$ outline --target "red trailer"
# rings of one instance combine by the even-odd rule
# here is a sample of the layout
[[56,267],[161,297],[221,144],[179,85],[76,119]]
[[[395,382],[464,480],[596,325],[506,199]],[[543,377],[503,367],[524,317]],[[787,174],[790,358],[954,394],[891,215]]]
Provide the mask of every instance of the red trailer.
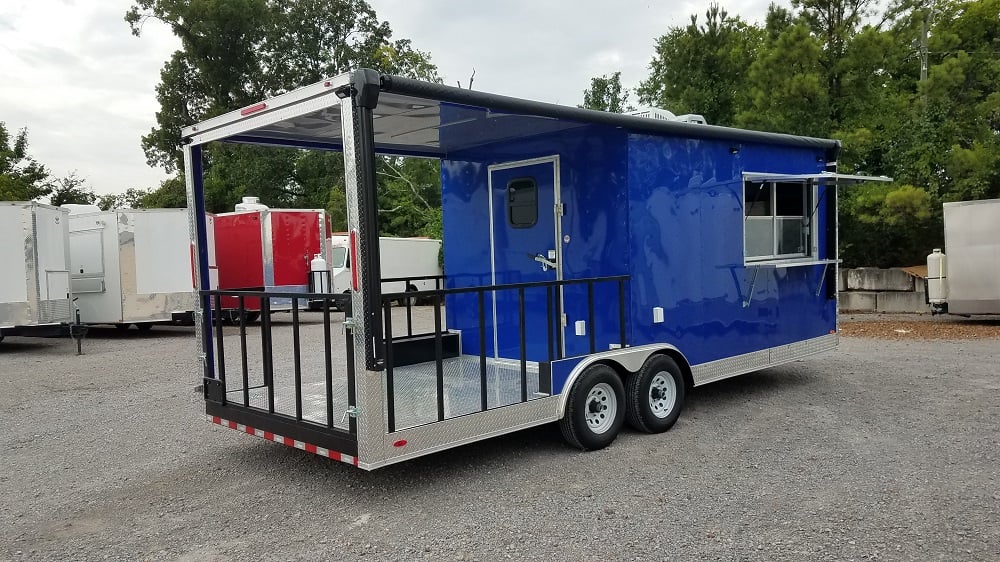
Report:
[[[315,209],[271,209],[258,203],[256,198],[245,197],[235,212],[216,214],[214,223],[215,245],[219,289],[295,293],[307,293],[311,291],[310,264],[317,255],[326,256],[328,252],[329,223],[326,211]],[[242,306],[252,320],[261,310],[260,298],[246,297]],[[291,299],[270,299],[270,310],[286,310],[291,308]],[[239,297],[223,297],[222,308],[235,311],[240,309]],[[308,301],[299,301],[299,308],[307,308]]]

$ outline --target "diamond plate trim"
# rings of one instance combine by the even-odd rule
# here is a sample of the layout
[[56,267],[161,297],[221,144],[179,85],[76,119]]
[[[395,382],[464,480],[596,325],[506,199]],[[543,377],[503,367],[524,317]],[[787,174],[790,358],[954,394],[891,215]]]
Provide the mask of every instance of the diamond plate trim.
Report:
[[775,366],[813,354],[837,348],[839,340],[839,335],[835,333],[811,339],[766,349],[725,359],[692,366],[692,374],[695,386],[698,386],[731,377]]
[[[368,336],[365,332],[364,322],[357,322],[352,329],[353,333],[354,349],[347,352],[355,354],[355,385],[356,393],[358,456],[359,460],[366,463],[372,458],[381,458],[386,428],[384,408],[385,383],[383,373],[365,370],[365,343]],[[352,95],[340,100],[347,211],[348,231],[359,229],[360,223],[359,191],[360,187],[356,142],[355,101]],[[355,316],[363,313],[367,290],[362,285],[359,291],[352,292],[352,306]],[[363,278],[363,256],[355,256],[352,262],[359,277]],[[358,249],[359,253],[365,251],[362,243]]]
[[[393,433],[384,435],[384,447],[382,457],[366,463],[366,468],[376,468],[473,442],[556,421],[559,417],[558,412],[559,400],[557,396],[551,396],[513,405],[468,415]],[[401,447],[393,445],[405,442]]]

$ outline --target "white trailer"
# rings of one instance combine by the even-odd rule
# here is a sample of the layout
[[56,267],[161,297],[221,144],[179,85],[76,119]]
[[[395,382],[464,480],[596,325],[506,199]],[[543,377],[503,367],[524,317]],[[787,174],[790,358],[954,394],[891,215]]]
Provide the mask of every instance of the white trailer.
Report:
[[191,321],[195,303],[188,213],[186,209],[121,209],[113,211],[101,211],[93,207],[73,207],[69,217],[73,291],[77,298],[82,322],[89,324],[113,324],[121,328],[134,324],[142,330],[158,322]]
[[928,256],[928,299],[934,311],[962,315],[985,314],[1000,314],[1000,199],[944,203],[945,254],[936,250]]
[[[379,237],[379,248],[381,268],[380,275],[383,280],[382,294],[432,290],[440,288],[438,282],[442,274],[440,259],[441,241],[436,239],[423,238]],[[329,240],[330,255],[328,259],[331,268],[332,292],[344,294],[350,292],[352,281],[350,248],[348,236],[336,235]]]
[[0,262],[5,270],[0,275],[0,340],[5,335],[25,335],[42,334],[46,330],[59,329],[73,321],[72,293],[70,288],[68,227],[67,212],[58,208],[33,202],[0,202]]

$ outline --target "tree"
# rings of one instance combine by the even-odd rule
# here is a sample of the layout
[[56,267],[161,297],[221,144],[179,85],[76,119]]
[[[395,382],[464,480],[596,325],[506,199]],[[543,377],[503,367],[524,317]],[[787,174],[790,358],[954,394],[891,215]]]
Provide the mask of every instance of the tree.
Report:
[[737,116],[737,123],[742,126],[772,131],[826,137],[832,129],[828,108],[830,103],[829,94],[821,66],[822,46],[805,25],[797,24],[784,30],[777,37],[750,67],[747,83],[751,99],[749,107]]
[[441,220],[440,162],[436,160],[415,158],[382,157],[378,163],[377,170],[380,186],[378,198],[380,221],[380,234],[394,236],[409,236],[428,235],[427,226]]
[[865,184],[852,189],[849,197],[844,198],[841,203],[841,210],[845,218],[841,225],[842,256],[847,267],[866,266],[885,267],[917,264],[922,263],[930,249],[942,245],[941,204],[925,190],[909,185],[877,184]]
[[0,200],[13,201],[27,201],[34,200],[52,193],[52,186],[49,182],[49,173],[45,167],[37,162],[27,154],[28,142],[28,128],[22,128],[12,140],[4,122],[0,121]]
[[151,189],[128,188],[125,192],[112,194],[98,195],[95,203],[104,211],[124,208],[129,208],[134,209],[145,208],[144,199],[152,193]]
[[747,72],[763,43],[763,30],[745,23],[738,17],[731,17],[714,2],[705,13],[705,24],[699,25],[697,15],[692,15],[690,24],[685,27],[673,27],[656,40],[656,53],[650,65],[651,75],[639,84],[637,91],[640,103],[669,110],[677,114],[690,113],[702,114],[710,124],[732,125],[736,115],[745,105]]
[[623,89],[620,79],[620,72],[614,72],[611,76],[605,75],[592,78],[590,88],[584,91],[583,105],[579,107],[615,113],[621,113],[635,108],[628,104],[630,90]]
[[76,175],[76,172],[72,172],[69,176],[56,180],[54,184],[50,200],[50,204],[54,206],[60,206],[64,204],[94,204],[97,198],[92,189],[86,185],[86,181]]
[[841,62],[846,55],[848,46],[860,27],[863,19],[872,14],[872,6],[876,0],[792,0],[792,6],[799,10],[799,18],[808,26],[822,44],[823,54],[818,63],[822,66],[829,98],[832,102],[829,107],[831,120],[835,123],[840,123],[845,114],[841,105],[843,81]]
[[182,208],[187,206],[187,197],[186,186],[184,176],[180,175],[163,181],[158,189],[153,190],[149,194],[142,197],[139,207],[144,208]]

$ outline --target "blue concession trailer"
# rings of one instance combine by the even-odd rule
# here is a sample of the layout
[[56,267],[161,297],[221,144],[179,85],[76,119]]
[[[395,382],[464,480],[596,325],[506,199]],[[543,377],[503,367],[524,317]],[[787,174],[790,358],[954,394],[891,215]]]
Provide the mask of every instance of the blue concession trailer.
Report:
[[[369,469],[528,427],[557,422],[568,442],[587,451],[609,445],[625,423],[650,434],[667,430],[676,422],[690,388],[794,360],[837,347],[837,185],[876,179],[835,173],[839,141],[621,115],[517,99],[359,69],[187,128],[183,132],[193,236],[199,257],[202,304],[200,329],[207,415],[215,423]],[[212,161],[202,148],[213,141],[343,152],[354,279],[343,327],[331,326],[334,295],[209,290],[202,172]],[[444,275],[435,291],[381,295],[376,169],[378,158],[427,157],[440,161],[443,216]],[[225,328],[214,320],[223,297],[261,300],[265,310],[260,327]],[[323,301],[322,322],[305,323],[294,306],[291,322],[272,324],[265,308],[273,297]],[[433,303],[418,313],[433,318],[433,327],[421,330],[408,296]]]

